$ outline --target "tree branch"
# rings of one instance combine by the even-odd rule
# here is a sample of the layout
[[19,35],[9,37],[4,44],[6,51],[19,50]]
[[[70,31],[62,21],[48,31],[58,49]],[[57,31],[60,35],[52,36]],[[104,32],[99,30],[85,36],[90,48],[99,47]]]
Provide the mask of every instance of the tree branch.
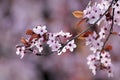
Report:
[[[91,28],[94,28],[96,24],[103,18],[103,16],[108,12],[114,2],[114,0],[112,0],[111,4],[109,6],[108,9],[100,17],[95,23],[90,26],[89,27],[81,32],[79,34],[75,36],[65,43],[65,44],[62,45],[62,47],[59,48],[58,50],[59,50],[60,53],[64,47],[71,41],[75,39],[80,36],[84,33],[90,30]],[[47,54],[39,54],[40,53],[36,54],[37,56],[43,56]],[[110,32],[112,30],[112,27],[113,27],[113,21],[112,21],[111,29],[110,29]],[[105,45],[106,44],[107,40],[105,41],[105,44],[103,45],[103,48]],[[109,38],[111,33],[110,33],[107,38]],[[52,52],[50,54],[56,53],[55,52]],[[48,53],[47,55],[49,55]],[[112,20],[114,20],[112,19]],[[113,11],[114,12],[114,11]],[[114,15],[114,14],[113,14]]]

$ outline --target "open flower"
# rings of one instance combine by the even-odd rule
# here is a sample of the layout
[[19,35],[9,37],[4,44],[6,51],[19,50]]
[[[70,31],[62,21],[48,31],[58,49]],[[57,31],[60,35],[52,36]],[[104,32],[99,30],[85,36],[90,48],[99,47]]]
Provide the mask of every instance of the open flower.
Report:
[[91,69],[93,74],[95,75],[96,73],[96,60],[97,62],[96,57],[93,53],[91,56],[90,54],[87,58],[88,62],[86,63],[89,65],[89,69]]
[[60,32],[56,33],[56,36],[62,36],[66,38],[68,38],[72,36],[69,32],[64,32],[61,30]]
[[23,46],[17,46],[17,49],[16,54],[21,56],[21,60],[24,56],[25,52],[25,47]]
[[107,67],[111,65],[111,61],[109,52],[105,51],[106,52],[102,53],[101,54],[102,59],[101,57],[101,63],[104,64],[105,67]]
[[70,41],[66,46],[66,49],[69,49],[72,53],[75,47],[76,48],[77,47],[75,43],[74,44],[74,40]]
[[53,52],[55,51],[59,51],[58,50],[61,46],[62,45],[58,43],[60,42],[54,42],[56,43],[52,44],[51,48]]
[[45,33],[47,32],[46,27],[47,26],[35,26],[37,27],[33,28],[33,32],[37,34],[40,34],[41,36]]
[[114,15],[114,20],[115,24],[120,25],[120,1],[118,0],[116,4],[114,6],[115,10]]

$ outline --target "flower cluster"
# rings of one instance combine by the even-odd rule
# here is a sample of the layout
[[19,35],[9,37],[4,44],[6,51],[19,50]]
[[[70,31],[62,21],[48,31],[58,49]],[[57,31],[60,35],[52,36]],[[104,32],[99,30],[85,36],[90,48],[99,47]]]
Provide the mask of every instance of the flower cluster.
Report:
[[[87,57],[89,67],[92,71],[94,75],[96,74],[96,70],[106,70],[108,72],[108,76],[112,76],[111,63],[111,61],[109,51],[110,49],[111,51],[112,47],[111,45],[107,46],[106,47],[106,42],[107,42],[111,34],[119,35],[119,33],[118,32],[114,32],[113,29],[113,25],[116,24],[119,26],[120,24],[120,1],[118,0],[103,0],[99,3],[95,2],[96,3],[92,6],[91,7],[91,2],[89,2],[89,4],[85,10],[83,11],[84,15],[83,18],[87,18],[88,19],[88,23],[94,25],[91,27],[96,28],[94,27],[95,25],[100,26],[101,21],[104,24],[103,27],[99,27],[100,31],[94,30],[95,31],[90,31],[92,32],[86,35],[89,35],[85,38],[86,40],[86,46],[87,44],[90,48],[90,50],[94,53],[90,55],[89,54],[88,59]],[[85,33],[87,33],[86,31]]]
[[87,44],[90,48],[90,50],[94,53],[90,55],[87,57],[89,67],[92,71],[95,76],[97,70],[107,70],[108,72],[108,76],[112,76],[111,65],[111,61],[109,51],[109,49],[103,49],[104,45],[104,42],[103,41],[106,37],[106,35],[109,31],[109,27],[107,24],[106,26],[104,25],[100,30],[99,34],[98,34],[95,32],[94,32],[88,35],[90,36],[86,37],[86,46]]
[[[100,31],[98,32],[94,31],[87,36],[86,39],[86,46],[87,44],[90,48],[90,50],[94,53],[90,55],[87,58],[89,67],[92,71],[95,76],[97,70],[106,70],[108,72],[108,76],[112,76],[111,63],[111,61],[109,51],[111,48],[108,49],[108,47],[105,47],[107,41],[110,36],[113,26],[110,24],[114,24],[114,22],[112,22],[113,16],[112,18],[113,14],[112,15],[113,11],[109,11],[109,8],[113,8],[113,5],[111,0],[102,0],[101,3],[97,4],[96,2],[94,6],[88,6],[84,12],[85,16],[83,17],[88,18],[88,23],[93,24],[97,24],[99,27],[99,23],[100,25],[101,21],[104,21],[104,26],[100,28]],[[116,5],[119,3],[117,2],[115,5]],[[111,47],[110,45],[109,47]]]
[[96,2],[94,6],[92,6],[92,7],[88,5],[88,7],[83,11],[85,15],[83,16],[86,17],[90,20],[88,22],[91,24],[93,24],[100,18],[104,11],[99,7],[100,5],[99,6]]
[[100,31],[98,35],[94,30],[94,32],[88,35],[88,37],[86,37],[86,45],[88,45],[89,46],[91,51],[93,51],[93,53],[97,53],[96,52],[101,50],[103,46],[103,44],[102,40],[106,38],[105,37],[109,30],[109,26],[105,25],[107,26],[103,26]]
[[[115,20],[113,21],[117,22],[115,23],[119,25],[119,21],[120,21],[118,16],[120,16],[119,11],[120,13],[119,7],[120,1],[116,1],[118,2],[116,3],[112,0],[102,0],[101,3],[94,2],[96,3],[92,6],[90,6],[90,3],[83,12],[84,12],[84,18],[88,18],[88,23],[93,24],[98,20],[97,24],[99,25],[102,20],[111,21],[112,17],[111,16],[112,11],[110,10],[107,11],[107,8],[108,10],[110,6],[110,8],[115,8],[115,12],[116,16],[115,15]],[[103,15],[106,10],[107,12],[105,13],[107,14]],[[111,3],[115,3],[116,4],[111,4]]]
[[88,62],[86,63],[89,65],[89,69],[91,69],[93,74],[95,75],[97,70],[106,70],[108,72],[108,76],[111,77],[113,76],[111,69],[111,60],[110,55],[108,51],[103,51],[105,52],[100,53],[102,52],[99,52],[92,54],[87,57]]
[[[46,26],[38,26],[34,28],[32,29],[34,30],[27,30],[26,33],[27,35],[31,35],[30,36],[28,39],[22,38],[21,41],[23,44],[24,45],[17,45],[16,47],[17,49],[16,54],[21,56],[21,58],[23,58],[25,53],[29,53],[27,52],[30,51],[34,54],[38,54],[43,53],[41,52],[45,49],[43,47],[45,44],[49,46],[50,47],[52,52],[57,52],[59,56],[62,52],[66,52],[66,50],[71,50],[69,51],[73,52],[73,49],[76,48],[76,44],[75,44],[74,40],[70,41],[68,40],[72,35],[70,33],[61,31],[57,33],[50,33],[46,30]],[[65,42],[69,42],[67,44],[63,43]]]

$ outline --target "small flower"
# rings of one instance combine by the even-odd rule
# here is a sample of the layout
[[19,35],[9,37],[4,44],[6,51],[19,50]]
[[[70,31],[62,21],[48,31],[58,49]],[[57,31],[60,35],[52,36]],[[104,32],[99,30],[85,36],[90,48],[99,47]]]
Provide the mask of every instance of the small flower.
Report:
[[49,39],[49,40],[53,39],[52,40],[54,39],[54,41],[56,37],[56,33],[48,33]]
[[109,30],[109,25],[105,24],[106,25],[102,27],[99,33],[99,39],[104,39],[105,37],[105,36]]
[[51,39],[47,41],[47,43],[49,46],[50,47],[54,44],[55,44],[56,41],[53,39]]
[[101,54],[102,59],[101,57],[101,63],[106,67],[110,66],[111,65],[111,61],[109,52],[105,51],[106,52],[102,53]]
[[102,0],[101,3],[101,7],[102,5],[101,9],[105,11],[106,10],[107,10],[112,0]]
[[87,38],[86,36],[86,45],[91,45],[91,44],[93,40],[93,38],[90,34]]
[[90,54],[87,58],[88,62],[86,63],[89,65],[89,69],[91,69],[93,74],[95,75],[96,73],[96,57],[93,53],[91,56]]
[[47,42],[47,43],[49,46],[50,48],[54,43],[55,45],[56,39],[55,33],[49,33],[49,38]]
[[56,33],[56,36],[62,36],[66,38],[68,38],[72,36],[69,32],[66,32],[66,33],[61,30],[60,32]]
[[53,52],[58,50],[61,46],[62,45],[58,43],[60,42],[54,42],[56,43],[52,44],[51,48]]
[[111,65],[111,59],[107,58],[102,58],[101,61],[102,65],[103,63],[106,68],[108,66]]
[[91,48],[90,46],[90,50],[94,52],[92,53],[96,53],[97,52],[97,48],[96,48],[92,46]]
[[72,53],[75,47],[76,48],[77,47],[75,43],[74,44],[74,40],[70,41],[66,46],[66,49],[69,49]]
[[42,42],[42,38],[39,38],[36,43],[35,45],[38,49],[40,53],[41,53],[43,49]]
[[114,16],[114,20],[115,24],[120,25],[120,1],[118,0],[116,4],[115,4],[113,8],[115,8]]
[[36,46],[37,40],[38,39],[33,39],[31,42],[30,48],[32,48]]
[[47,26],[38,26],[34,28],[33,27],[33,32],[37,34],[40,34],[41,36],[47,32],[46,27]]
[[96,53],[97,51],[102,49],[103,43],[100,39],[96,39],[98,40],[94,40],[94,42],[93,42],[91,47],[90,48],[91,51],[93,51],[93,53]]
[[21,60],[24,56],[25,52],[25,47],[23,46],[17,46],[17,49],[16,54],[21,56]]
[[87,37],[86,38],[86,45],[89,45],[91,47],[96,39],[97,36],[99,36],[95,33],[97,32],[93,32],[93,34],[91,34]]
[[43,50],[43,46],[41,44],[37,44],[36,46],[38,49],[40,54]]
[[99,39],[95,41],[94,46],[96,49],[101,50],[103,46],[103,42]]
[[87,63],[88,65],[91,64],[91,61],[95,61],[95,59],[96,59],[94,54],[90,55],[87,57],[88,62]]
[[36,47],[39,51],[41,53],[43,49],[42,42],[43,44],[43,38],[41,38],[37,39],[39,40],[35,39],[32,40],[30,48]]
[[101,39],[105,38],[105,31],[102,27],[101,30],[99,33],[99,39]]

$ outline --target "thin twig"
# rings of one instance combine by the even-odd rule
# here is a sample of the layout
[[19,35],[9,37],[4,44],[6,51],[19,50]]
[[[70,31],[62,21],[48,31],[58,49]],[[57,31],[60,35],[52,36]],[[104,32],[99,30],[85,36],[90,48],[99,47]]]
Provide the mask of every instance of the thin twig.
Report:
[[105,41],[104,42],[104,43],[100,52],[100,62],[101,60],[101,55],[104,48],[111,35],[111,31],[113,30],[114,22],[114,14],[115,8],[113,8],[112,15],[112,22],[109,33]]

